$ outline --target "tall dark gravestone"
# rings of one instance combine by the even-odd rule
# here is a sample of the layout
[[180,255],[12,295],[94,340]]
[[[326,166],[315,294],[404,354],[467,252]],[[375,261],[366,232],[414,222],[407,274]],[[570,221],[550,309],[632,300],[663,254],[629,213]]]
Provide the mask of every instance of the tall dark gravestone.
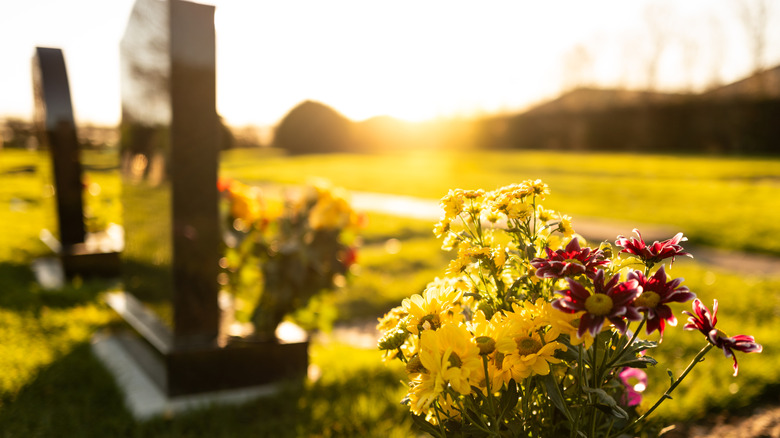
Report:
[[50,150],[52,179],[56,198],[56,205],[60,242],[59,255],[62,261],[64,272],[69,277],[78,274],[119,275],[119,257],[117,252],[102,252],[85,246],[86,231],[84,221],[83,185],[80,152],[72,106],[68,77],[62,49],[37,47],[33,60],[32,69],[36,125],[44,144]]
[[220,332],[219,286],[217,280],[222,245],[218,206],[217,178],[219,155],[219,126],[216,105],[214,7],[180,0],[136,0],[121,45],[121,88],[122,92],[121,163],[125,241],[122,266],[125,292],[111,294],[107,301],[147,342],[137,343],[131,338],[124,338],[125,347],[139,364],[169,397],[259,385],[285,378],[304,376],[308,362],[307,344],[256,343],[230,338]]

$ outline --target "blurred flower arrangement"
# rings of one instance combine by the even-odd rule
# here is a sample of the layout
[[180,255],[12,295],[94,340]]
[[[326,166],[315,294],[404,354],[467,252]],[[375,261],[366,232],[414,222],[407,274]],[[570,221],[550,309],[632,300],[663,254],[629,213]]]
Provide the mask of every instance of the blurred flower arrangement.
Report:
[[344,285],[348,269],[356,260],[355,233],[361,218],[346,200],[346,192],[323,181],[311,183],[298,193],[275,198],[264,194],[260,188],[246,185],[237,181],[220,180],[218,188],[227,200],[227,253],[220,263],[224,269],[226,288],[236,296],[257,300],[249,316],[254,329],[254,337],[260,340],[275,340],[274,332],[285,316],[305,306],[321,291]]
[[[711,313],[681,281],[668,276],[664,262],[688,255],[681,246],[682,232],[668,240],[646,244],[636,229],[636,237],[617,237],[616,248],[606,241],[597,248],[583,247],[584,241],[574,233],[569,217],[544,208],[540,203],[549,193],[548,186],[536,179],[490,191],[452,190],[440,201],[445,214],[433,230],[443,241],[443,248],[457,253],[447,268],[446,276],[430,283],[421,295],[414,295],[379,319],[378,329],[384,334],[378,343],[385,361],[397,359],[405,363],[408,391],[403,403],[407,404],[418,427],[434,436],[561,436],[616,437],[650,433],[646,418],[661,404],[714,345],[733,358],[734,376],[738,370],[735,352],[759,352],[763,349],[750,335],[726,336],[716,325],[717,300]],[[645,338],[656,331],[661,339],[667,326],[678,323],[669,304],[693,301],[693,310],[684,329],[701,331],[707,342],[680,377],[671,377],[671,386],[650,409],[638,409],[648,379],[642,369],[657,363],[649,354],[659,343]]]

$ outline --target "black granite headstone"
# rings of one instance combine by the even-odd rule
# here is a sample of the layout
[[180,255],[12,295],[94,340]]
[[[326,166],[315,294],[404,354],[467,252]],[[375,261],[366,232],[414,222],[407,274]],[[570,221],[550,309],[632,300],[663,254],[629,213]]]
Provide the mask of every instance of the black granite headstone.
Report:
[[35,117],[41,138],[50,151],[60,242],[60,256],[66,276],[71,277],[75,275],[105,275],[114,276],[119,274],[119,258],[117,252],[104,252],[85,246],[86,231],[84,221],[82,169],[77,134],[73,112],[66,66],[61,49],[37,47],[33,60],[32,76],[35,101]]
[[218,303],[218,264],[221,254],[217,183],[219,152],[219,125],[216,110],[214,7],[180,0],[136,0],[121,45],[121,85],[122,93],[121,162],[125,240],[123,269],[126,292],[109,296],[109,303],[156,349],[155,353],[144,353],[140,345],[127,345],[139,363],[169,396],[258,385],[284,377],[300,377],[305,374],[308,360],[307,344],[254,343],[244,340],[231,342],[220,331],[220,309]]

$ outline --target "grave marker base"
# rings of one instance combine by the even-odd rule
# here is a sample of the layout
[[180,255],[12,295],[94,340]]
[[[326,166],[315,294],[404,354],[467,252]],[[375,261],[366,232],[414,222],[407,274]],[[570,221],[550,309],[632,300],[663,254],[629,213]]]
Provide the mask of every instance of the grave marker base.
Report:
[[60,254],[60,258],[62,262],[64,273],[67,278],[72,278],[78,275],[88,277],[92,276],[101,277],[118,277],[120,274],[120,268],[121,264],[119,252],[97,252],[91,251],[83,244],[77,244],[64,249]]
[[168,396],[160,389],[159,385],[151,380],[147,372],[138,366],[136,354],[140,351],[148,351],[148,347],[144,350],[128,350],[127,346],[138,341],[136,337],[130,337],[126,334],[109,334],[99,333],[92,338],[92,351],[109,370],[123,393],[125,404],[136,420],[147,420],[156,417],[171,417],[175,414],[216,405],[235,405],[263,397],[275,395],[290,382],[278,382],[237,389],[217,391],[192,395],[173,397]]
[[[39,284],[48,289],[55,289],[62,288],[66,279],[71,279],[77,276],[86,277],[118,278],[121,273],[121,261],[120,252],[123,245],[121,234],[121,227],[117,226],[120,234],[112,233],[88,233],[84,243],[63,246],[53,234],[45,228],[40,234],[40,239],[54,254],[55,258],[38,259],[34,269]],[[112,248],[116,250],[106,250]]]
[[224,346],[210,345],[178,347],[171,342],[174,338],[169,329],[158,318],[131,295],[123,292],[117,292],[106,295],[106,301],[140,336],[129,337],[125,335],[116,339],[118,346],[128,353],[138,369],[142,370],[161,392],[170,397],[259,386],[275,382],[300,380],[306,377],[308,366],[308,342],[283,343],[279,342],[258,342],[242,339],[228,340]]

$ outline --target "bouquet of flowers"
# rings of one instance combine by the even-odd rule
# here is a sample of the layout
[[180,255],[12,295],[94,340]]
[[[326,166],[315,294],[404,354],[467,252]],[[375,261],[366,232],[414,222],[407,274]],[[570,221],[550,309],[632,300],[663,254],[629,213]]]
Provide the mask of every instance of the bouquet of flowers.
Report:
[[[284,200],[264,196],[262,190],[236,181],[220,181],[220,189],[228,199],[229,211],[226,215],[229,233],[226,240],[230,249],[221,263],[226,272],[226,285],[236,296],[259,296],[250,317],[254,330],[254,337],[263,340],[273,340],[276,328],[286,315],[307,305],[310,299],[322,291],[343,285],[349,268],[356,261],[356,249],[352,244],[355,236],[351,231],[356,228],[360,219],[346,199],[346,192],[323,181],[312,182],[295,195],[288,193]],[[242,289],[252,288],[262,285],[257,294]]]
[[[678,278],[669,278],[664,262],[688,255],[681,246],[682,232],[663,242],[645,243],[637,229],[635,237],[618,236],[615,244],[620,250],[606,242],[593,249],[574,233],[570,217],[545,209],[540,203],[549,193],[548,186],[536,179],[490,191],[451,190],[440,202],[445,214],[433,230],[443,241],[443,248],[458,255],[450,262],[445,276],[430,283],[421,295],[414,295],[379,319],[378,328],[384,333],[379,342],[385,361],[397,359],[405,363],[409,391],[403,402],[409,406],[416,424],[432,436],[558,436],[617,437],[649,432],[645,419],[662,403],[713,346],[733,358],[734,376],[738,370],[735,352],[759,352],[763,349],[750,335],[729,336],[716,328],[717,300],[711,313]],[[678,323],[669,305],[694,300],[685,329],[701,331],[707,342],[680,377],[671,376],[671,386],[654,405],[640,414],[637,409],[647,377],[642,369],[656,364],[650,353],[659,343],[645,338],[656,331],[662,337],[667,326]]]

